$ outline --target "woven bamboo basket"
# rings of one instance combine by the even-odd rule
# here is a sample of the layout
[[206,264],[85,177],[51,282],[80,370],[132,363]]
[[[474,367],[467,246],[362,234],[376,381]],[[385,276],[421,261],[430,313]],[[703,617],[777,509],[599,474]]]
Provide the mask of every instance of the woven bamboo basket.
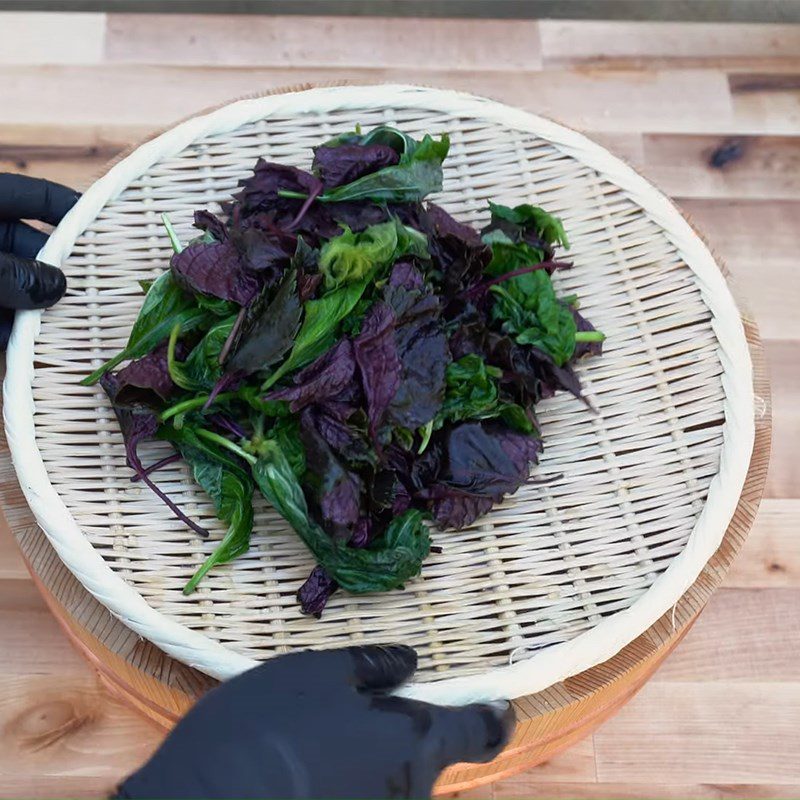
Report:
[[[548,120],[470,95],[408,86],[328,87],[244,100],[188,120],[138,148],[94,184],[54,234],[40,257],[63,266],[69,278],[71,294],[51,311],[20,314],[9,351],[4,410],[8,440],[18,477],[33,514],[61,559],[87,590],[129,628],[178,660],[213,677],[225,678],[271,656],[303,648],[399,640],[420,652],[420,671],[405,694],[440,702],[526,697],[614,657],[677,604],[722,542],[745,485],[756,431],[752,365],[743,323],[725,281],[706,246],[670,202],[631,169],[585,137]],[[321,621],[300,616],[293,595],[312,564],[300,541],[266,505],[259,507],[251,552],[210,575],[191,598],[180,590],[222,532],[209,503],[180,464],[160,473],[159,485],[215,535],[207,543],[182,526],[152,497],[129,480],[120,433],[103,393],[77,381],[122,347],[142,300],[137,281],[156,276],[169,261],[169,244],[160,227],[160,215],[167,212],[183,238],[190,237],[192,211],[224,202],[259,157],[307,167],[312,145],[355,125],[395,124],[412,134],[449,132],[452,143],[439,202],[458,218],[478,225],[486,220],[486,200],[536,203],[561,216],[572,241],[573,270],[556,275],[562,294],[578,293],[588,317],[608,335],[604,357],[584,362],[579,374],[594,411],[563,395],[539,406],[546,451],[536,474],[548,483],[529,485],[467,530],[434,534],[443,552],[432,555],[419,579],[390,594],[334,597]],[[155,444],[147,455],[154,460],[163,454]]]

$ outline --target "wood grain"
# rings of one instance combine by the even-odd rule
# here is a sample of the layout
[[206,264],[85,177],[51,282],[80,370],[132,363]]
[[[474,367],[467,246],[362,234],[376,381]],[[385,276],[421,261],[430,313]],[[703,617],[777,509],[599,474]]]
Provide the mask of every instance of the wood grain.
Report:
[[103,60],[106,25],[105,15],[88,13],[61,14],[20,12],[3,12],[0,18],[0,65],[15,64],[95,64]]
[[3,746],[0,750],[0,797],[105,797],[121,778],[141,764],[157,745],[160,736],[149,723],[112,700],[98,687],[94,679],[85,673],[81,676],[61,678],[55,683],[51,676],[24,675],[0,677],[0,728],[3,732]]
[[99,175],[104,164],[111,160],[122,148],[118,146],[85,145],[81,146],[71,145],[48,146],[36,143],[21,143],[26,140],[21,138],[12,144],[0,144],[0,171],[16,172],[41,177],[78,188],[84,188],[89,185],[92,176]]
[[7,524],[4,524],[5,520],[0,509],[0,581],[17,580],[27,582],[29,576],[23,560]]
[[760,784],[738,784],[730,783],[708,784],[638,783],[619,782],[615,783],[553,783],[539,780],[538,774],[534,772],[510,778],[496,785],[493,792],[477,790],[471,794],[463,793],[458,797],[493,798],[499,800],[507,798],[526,798],[530,800],[573,800],[578,797],[587,800],[639,800],[644,797],[650,800],[735,800],[795,800],[800,794],[800,785]]
[[[797,456],[800,451],[800,363],[797,340],[787,338],[779,341],[767,341],[765,350],[771,381],[773,397],[773,416],[776,434],[773,439],[773,445],[765,494],[769,498],[797,498],[800,494],[800,461]],[[796,304],[796,299],[790,295],[786,300],[778,300],[778,309],[783,309],[786,303]],[[772,275],[764,281],[772,280]]]
[[687,199],[680,204],[728,268],[739,293],[757,319],[765,339],[789,339],[800,337],[800,316],[794,311],[794,302],[800,302],[800,270],[796,270],[795,248],[800,247],[800,228],[796,223],[800,209],[800,202],[736,200],[714,201]]
[[[796,666],[800,564],[800,372],[796,254],[800,192],[800,28],[788,26],[504,21],[493,24],[433,19],[400,28],[391,20],[360,20],[351,34],[339,27],[323,52],[315,39],[303,40],[296,18],[223,17],[208,18],[127,16],[104,16],[2,14],[0,24],[0,169],[24,171],[85,187],[109,156],[183,115],[231,97],[300,80],[415,81],[483,93],[583,128],[642,170],[683,205],[733,271],[761,327],[772,380],[775,432],[767,495],[752,532],[726,583],[690,634],[643,692],[599,732],[534,770],[462,797],[779,798],[800,796],[800,667]],[[0,522],[0,797],[100,797],[155,746],[161,735],[101,691],[33,589],[4,526]],[[708,166],[709,155],[731,137],[740,137],[743,155],[719,171]],[[326,31],[327,19],[316,19],[314,31]]]
[[[642,138],[640,163],[648,175],[663,191],[679,200],[686,198],[740,199],[773,201],[779,199],[800,200],[800,143],[795,136],[724,136],[645,134]],[[712,166],[710,162],[715,153],[724,149],[733,154],[731,160],[718,167]]]
[[30,580],[0,580],[0,633],[2,644],[0,651],[0,677],[11,675],[86,675],[86,665],[84,661],[63,636],[58,625]]
[[538,21],[519,20],[432,19],[421,25],[413,18],[364,18],[343,16],[312,18],[300,16],[245,16],[142,14],[110,14],[108,20],[105,57],[108,62],[261,67],[316,67],[415,68],[419,66],[420,52],[425,54],[425,69],[483,71],[534,70],[540,68]]
[[774,135],[797,134],[800,121],[800,69],[796,69],[793,73],[777,75],[766,73],[732,75],[729,79],[733,114],[740,132],[760,132]]
[[800,529],[800,500],[794,499],[781,500],[765,499],[762,503],[755,523],[738,559],[734,563],[725,584],[726,587],[750,588],[778,588],[785,587],[800,588],[800,538],[797,534]]
[[21,148],[25,147],[50,148],[54,153],[65,152],[70,148],[84,149],[89,148],[112,149],[119,152],[137,141],[141,141],[152,134],[154,130],[146,121],[139,124],[133,123],[126,125],[112,123],[107,125],[82,125],[69,120],[41,125],[33,123],[12,123],[4,118],[0,123],[0,145]]
[[712,682],[650,682],[641,692],[636,703],[627,706],[595,735],[597,777],[600,782],[741,783],[800,784],[800,725],[800,682],[775,683],[716,680]]
[[800,58],[800,31],[797,27],[768,24],[661,23],[572,20],[547,20],[540,22],[541,52],[545,68],[572,66],[607,68],[633,68],[649,70],[666,66],[717,68],[726,70],[783,69],[796,67]]
[[[800,588],[767,589],[763,588],[741,589],[723,588],[711,598],[706,608],[675,654],[663,664],[652,680],[656,682],[717,682],[721,681],[740,682],[751,681],[785,683],[796,680],[798,672],[797,657],[800,640]],[[773,632],[781,627],[786,633],[776,637]]]

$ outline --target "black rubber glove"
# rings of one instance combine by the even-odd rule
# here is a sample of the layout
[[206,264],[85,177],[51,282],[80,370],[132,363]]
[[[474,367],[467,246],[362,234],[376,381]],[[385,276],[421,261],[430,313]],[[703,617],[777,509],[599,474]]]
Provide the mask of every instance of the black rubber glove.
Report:
[[35,219],[56,226],[80,197],[77,192],[62,185],[21,175],[0,173],[0,350],[5,349],[11,329],[15,310],[43,308],[53,305],[63,296],[67,285],[64,275],[59,269],[35,260],[37,254],[48,238],[46,234],[24,223],[22,219]]
[[436,777],[444,767],[460,761],[485,762],[497,755],[508,739],[513,723],[512,712],[483,705],[447,708],[390,696],[385,693],[406,681],[416,670],[417,656],[412,648],[372,646],[315,652],[307,651],[274,659],[221,685],[200,700],[178,725],[147,764],[120,785],[118,798],[429,798]]

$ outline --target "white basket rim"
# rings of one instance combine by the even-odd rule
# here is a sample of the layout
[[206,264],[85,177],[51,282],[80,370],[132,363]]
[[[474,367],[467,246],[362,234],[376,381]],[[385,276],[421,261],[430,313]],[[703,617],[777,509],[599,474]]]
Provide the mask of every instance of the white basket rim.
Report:
[[[427,701],[451,704],[514,698],[535,693],[611,658],[676,604],[717,549],[734,514],[746,478],[755,435],[752,363],[740,315],[727,283],[708,248],[671,201],[625,163],[582,134],[540,116],[466,93],[405,85],[347,86],[317,88],[241,100],[181,123],[137,148],[91,186],[54,232],[39,255],[42,260],[59,266],[103,207],[160,159],[175,154],[202,136],[228,132],[243,125],[275,115],[298,115],[366,107],[420,108],[492,121],[543,138],[588,166],[624,191],[661,229],[694,274],[704,301],[713,315],[711,325],[719,343],[725,415],[719,471],[712,480],[707,499],[685,547],[644,594],[628,608],[606,618],[572,640],[546,648],[519,662],[477,674],[405,686],[400,693]],[[30,509],[61,559],[83,585],[123,623],[173,657],[216,678],[225,679],[258,664],[155,610],[102,559],[86,538],[51,483],[36,443],[32,389],[34,343],[39,331],[41,311],[18,312],[8,350],[3,409],[6,432],[15,469]]]

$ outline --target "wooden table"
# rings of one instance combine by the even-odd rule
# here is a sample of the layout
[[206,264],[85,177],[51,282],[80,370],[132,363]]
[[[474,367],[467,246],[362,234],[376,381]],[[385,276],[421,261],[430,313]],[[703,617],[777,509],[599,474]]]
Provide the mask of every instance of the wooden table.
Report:
[[[534,770],[475,793],[479,797],[800,797],[800,308],[800,27],[533,21],[408,20],[335,18],[0,13],[0,170],[15,170],[85,186],[118,151],[153,130],[201,108],[244,94],[303,81],[414,82],[468,90],[548,115],[581,129],[633,163],[682,205],[728,266],[759,322],[771,371],[774,422],[773,455],[766,493],[756,525],[731,575],[682,644],[634,701],[590,738]],[[87,664],[72,650],[34,588],[5,525],[0,522],[0,797],[99,797],[158,744],[159,731],[109,698],[98,686]],[[737,157],[719,169],[709,166],[710,154],[726,143]]]

